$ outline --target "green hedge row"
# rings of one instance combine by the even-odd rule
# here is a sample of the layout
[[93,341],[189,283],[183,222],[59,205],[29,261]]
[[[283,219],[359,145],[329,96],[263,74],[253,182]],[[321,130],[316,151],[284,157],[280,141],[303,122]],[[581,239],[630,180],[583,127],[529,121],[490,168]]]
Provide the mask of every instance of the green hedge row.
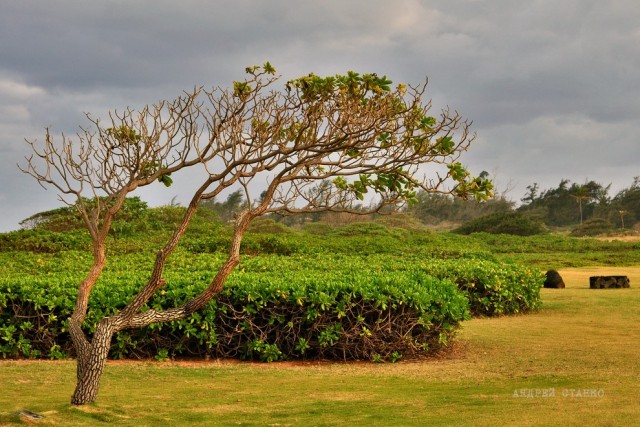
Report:
[[403,255],[391,256],[379,254],[367,256],[349,256],[342,254],[314,257],[301,255],[288,257],[264,256],[250,258],[243,264],[245,269],[258,272],[274,272],[287,271],[301,276],[331,270],[347,276],[351,271],[376,273],[385,272],[390,275],[398,272],[417,271],[437,278],[453,281],[469,300],[471,316],[492,316],[518,314],[537,309],[541,306],[540,291],[546,277],[541,271],[518,264],[506,264],[483,258],[423,258],[419,255]]
[[453,232],[467,235],[473,233],[483,232],[493,234],[506,234],[522,236],[529,236],[547,233],[548,231],[545,226],[541,221],[537,221],[519,212],[498,212],[477,218],[466,223],[454,230]]
[[[432,354],[447,345],[460,322],[468,317],[468,302],[452,283],[415,272],[390,276],[362,275],[345,280],[336,276],[310,277],[297,281],[287,276],[240,274],[233,278],[218,299],[188,319],[135,330],[123,331],[115,335],[110,356],[114,358],[137,358],[183,356],[235,357],[268,361],[293,358],[363,360],[395,360]],[[72,309],[75,283],[61,283],[44,277],[37,280],[10,283],[6,280],[0,281],[0,356],[5,357],[38,357],[61,358],[73,353],[66,329],[66,320]],[[136,287],[132,282],[120,284],[115,293],[112,286],[103,283],[95,289],[86,326],[89,333],[96,320],[123,306]],[[200,289],[190,280],[184,280],[167,287],[149,303],[155,309],[172,307],[192,297]]]
[[0,233],[0,252],[21,251],[25,251],[35,253],[55,253],[71,249],[84,250],[89,250],[91,246],[90,238],[87,232],[81,231],[63,232],[57,232],[42,230],[20,230],[7,233]]
[[[204,310],[186,320],[118,333],[114,339],[111,358],[135,358],[183,356],[205,356],[271,360],[294,358],[393,360],[430,354],[447,345],[460,322],[468,317],[469,309],[473,315],[496,315],[527,312],[540,306],[540,288],[544,279],[542,273],[519,266],[472,259],[440,260],[403,256],[350,256],[339,254],[320,256],[287,256],[265,255],[245,258],[230,278],[223,293]],[[0,357],[65,357],[72,353],[65,322],[72,310],[77,286],[90,259],[86,253],[69,251],[54,254],[0,253]],[[112,257],[92,295],[86,325],[89,334],[98,320],[124,306],[145,280],[152,259],[143,252]],[[158,309],[173,307],[192,297],[207,283],[223,258],[222,254],[195,254],[184,249],[169,261],[165,276],[169,284],[150,301],[149,306]]]
[[481,260],[459,259],[455,260],[432,260],[423,264],[422,269],[432,275],[441,279],[451,280],[463,291],[469,300],[470,310],[473,316],[494,316],[524,313],[538,309],[541,305],[540,291],[545,279],[544,274],[540,271],[515,264],[504,264]]

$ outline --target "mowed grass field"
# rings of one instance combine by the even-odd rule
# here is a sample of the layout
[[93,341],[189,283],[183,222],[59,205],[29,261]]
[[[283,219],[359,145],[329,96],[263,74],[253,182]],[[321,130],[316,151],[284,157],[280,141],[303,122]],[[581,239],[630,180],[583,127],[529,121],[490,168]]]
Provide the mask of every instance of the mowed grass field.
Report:
[[[436,359],[392,364],[352,363],[281,363],[265,364],[222,361],[181,362],[110,362],[106,369],[97,403],[81,408],[72,407],[68,402],[74,386],[74,362],[0,361],[0,425],[35,425],[88,426],[113,424],[127,426],[225,425],[288,426],[358,425],[367,426],[489,426],[506,425],[529,426],[640,426],[640,267],[590,267],[559,270],[568,288],[559,290],[542,289],[544,308],[537,313],[520,316],[473,320],[465,322],[452,351]],[[631,280],[631,289],[590,290],[588,277],[595,274],[627,274]],[[22,409],[44,415],[42,419],[35,421],[17,414]]]

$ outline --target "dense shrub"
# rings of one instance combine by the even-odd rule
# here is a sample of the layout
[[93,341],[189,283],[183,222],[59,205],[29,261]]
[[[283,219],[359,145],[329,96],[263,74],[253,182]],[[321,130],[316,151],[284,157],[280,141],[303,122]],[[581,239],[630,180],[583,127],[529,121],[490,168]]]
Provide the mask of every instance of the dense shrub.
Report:
[[453,281],[466,295],[469,301],[472,316],[491,316],[523,313],[538,309],[541,305],[540,290],[544,282],[544,275],[540,271],[527,268],[519,265],[501,264],[489,261],[469,259],[458,259],[454,260],[435,260],[428,262],[422,267],[427,273],[436,277]]
[[319,235],[324,236],[329,234],[336,228],[333,225],[325,222],[310,222],[303,225],[302,229],[305,233],[313,235]]
[[[299,251],[300,247],[299,241],[292,237],[285,235],[257,234],[247,234],[243,240],[241,248],[241,253],[250,255],[265,254],[290,255]],[[193,253],[222,253],[228,251],[231,243],[231,236],[227,233],[222,232],[218,234],[192,238],[188,237],[184,239],[183,247]]]
[[373,222],[356,222],[336,228],[331,234],[337,237],[401,237],[407,234],[405,230],[390,228],[381,223]]
[[7,233],[0,234],[0,252],[17,251],[24,251],[36,253],[54,253],[67,250],[84,250],[90,248],[90,235],[85,231],[80,230],[71,232],[58,232],[43,230],[20,230]]
[[[587,244],[583,239],[524,238],[479,233],[469,237],[446,233],[412,232],[375,223],[357,223],[337,228],[329,227],[319,234],[301,233],[266,220],[245,236],[242,251],[245,256],[219,299],[187,320],[119,333],[114,339],[111,357],[167,357],[175,355],[206,355],[271,360],[286,358],[333,358],[394,360],[428,354],[445,346],[470,307],[472,315],[497,315],[527,312],[540,306],[539,290],[544,279],[541,273],[521,266],[496,263],[494,255],[484,249],[529,250],[528,244],[566,245]],[[77,287],[91,261],[88,235],[79,231],[60,233],[39,229],[0,234],[0,357],[65,357],[72,352],[65,321],[71,312]],[[165,222],[178,220],[182,207],[167,207],[145,210],[146,230],[121,230],[110,239],[108,264],[91,298],[86,327],[124,305],[143,283],[153,262],[153,248],[158,248],[167,233]],[[211,279],[231,241],[228,227],[202,216],[195,231],[187,234],[177,253],[168,260],[165,277],[169,283],[149,304],[155,308],[173,307],[189,298]],[[274,235],[274,225],[280,232]]]
[[494,234],[508,234],[526,236],[545,233],[545,229],[543,224],[528,217],[518,212],[501,212],[489,215],[470,221],[453,231],[461,234],[469,234],[477,232],[484,232]]
[[292,229],[286,225],[275,220],[271,218],[256,218],[251,224],[248,229],[250,233],[262,233],[279,234],[283,234],[292,233]]
[[[540,288],[544,279],[542,273],[520,266],[475,259],[427,259],[415,256],[324,254],[287,256],[267,255],[245,257],[218,299],[189,319],[120,333],[114,339],[111,357],[166,357],[174,355],[206,355],[270,360],[287,358],[389,359],[415,357],[436,351],[448,343],[460,321],[467,317],[469,304],[474,315],[497,315],[527,312],[540,306]],[[66,319],[72,310],[76,288],[90,260],[89,253],[71,252],[35,255],[25,252],[0,253],[0,357],[64,357],[72,351],[66,329]],[[89,330],[98,319],[123,307],[145,280],[153,259],[152,253],[135,252],[112,257],[90,300],[91,306],[86,325]],[[216,268],[225,259],[222,253],[196,254],[184,250],[169,260],[165,276],[169,284],[149,304],[156,309],[172,307],[185,301],[210,281]]]
[[398,228],[416,231],[428,232],[425,225],[418,219],[414,216],[407,213],[400,212],[402,213],[395,213],[387,215],[381,215],[376,218],[375,222],[391,228]]
[[[448,345],[460,321],[468,318],[468,302],[451,282],[434,278],[419,272],[407,272],[390,275],[353,274],[349,276],[327,272],[302,278],[280,271],[268,273],[240,272],[234,275],[219,298],[189,319],[117,333],[112,344],[111,357],[163,357],[180,355],[228,357],[269,361],[290,358],[392,360],[430,355]],[[46,277],[0,279],[0,357],[64,357],[72,351],[65,320],[72,311],[76,277]],[[123,271],[117,279],[118,284],[101,282],[94,291],[86,324],[90,332],[95,321],[123,306],[134,291],[140,279]],[[165,309],[181,303],[194,296],[202,287],[193,284],[201,280],[200,273],[173,278],[169,285],[149,303],[153,309]]]
[[600,218],[594,218],[586,221],[582,224],[572,229],[571,235],[575,237],[594,236],[607,233],[612,231],[614,227],[610,222],[604,219]]
[[82,229],[84,224],[81,216],[77,209],[73,206],[65,206],[51,210],[37,213],[21,221],[20,224],[24,229],[38,229],[56,232],[60,232],[74,230]]

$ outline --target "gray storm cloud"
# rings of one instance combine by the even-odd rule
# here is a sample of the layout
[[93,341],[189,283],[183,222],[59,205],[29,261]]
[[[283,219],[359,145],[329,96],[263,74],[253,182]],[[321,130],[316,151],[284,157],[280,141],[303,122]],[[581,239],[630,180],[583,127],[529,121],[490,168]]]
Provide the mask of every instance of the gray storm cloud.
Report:
[[[60,132],[72,132],[84,123],[84,112],[101,117],[111,109],[139,106],[179,95],[181,91],[197,86],[227,85],[234,79],[240,79],[246,66],[270,60],[287,79],[313,71],[318,74],[332,74],[351,70],[388,74],[395,82],[420,82],[427,76],[430,81],[429,92],[435,109],[451,106],[473,121],[479,139],[464,158],[474,171],[495,171],[499,186],[512,186],[512,198],[517,201],[527,185],[537,181],[543,189],[555,186],[563,177],[578,182],[588,178],[620,188],[630,184],[634,176],[640,175],[640,120],[640,11],[635,0],[603,2],[546,0],[527,2],[475,0],[452,2],[424,1],[256,1],[163,1],[43,2],[28,0],[0,5],[0,180],[0,232],[17,228],[20,220],[38,211],[58,206],[54,190],[45,191],[15,167],[27,153],[23,139],[42,138],[47,125]],[[164,204],[188,188],[187,179],[168,190],[154,189],[142,195],[151,204]]]

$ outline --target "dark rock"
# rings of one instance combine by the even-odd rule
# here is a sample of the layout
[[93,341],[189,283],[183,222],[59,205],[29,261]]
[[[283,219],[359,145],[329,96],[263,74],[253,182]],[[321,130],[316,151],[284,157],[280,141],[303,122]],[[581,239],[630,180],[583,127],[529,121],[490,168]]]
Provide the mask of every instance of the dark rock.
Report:
[[590,276],[590,288],[593,289],[621,288],[630,288],[630,281],[628,276]]
[[565,288],[565,284],[560,274],[555,270],[550,270],[546,272],[546,279],[543,286],[545,288]]

